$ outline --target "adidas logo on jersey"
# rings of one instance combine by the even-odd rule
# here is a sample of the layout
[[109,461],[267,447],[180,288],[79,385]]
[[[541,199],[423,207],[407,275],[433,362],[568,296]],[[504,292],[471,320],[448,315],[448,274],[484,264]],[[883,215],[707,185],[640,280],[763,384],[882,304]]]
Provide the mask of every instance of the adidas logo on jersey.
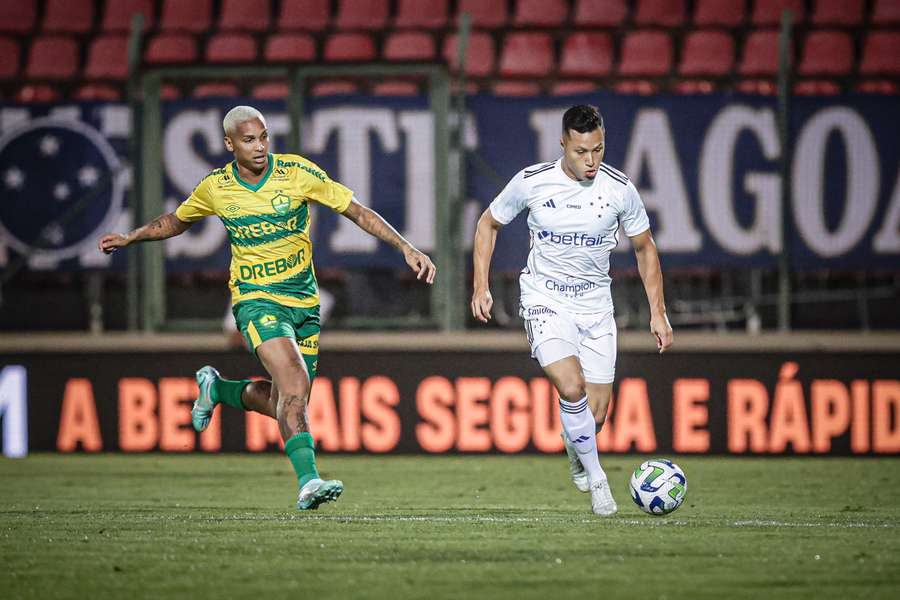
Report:
[[556,205],[553,199],[550,199],[550,200],[544,203],[543,204],[544,207],[552,208],[556,209]]

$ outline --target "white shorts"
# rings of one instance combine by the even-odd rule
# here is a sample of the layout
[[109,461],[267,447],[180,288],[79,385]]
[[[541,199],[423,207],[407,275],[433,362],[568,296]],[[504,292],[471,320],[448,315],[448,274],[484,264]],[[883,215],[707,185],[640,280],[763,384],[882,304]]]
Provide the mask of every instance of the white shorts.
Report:
[[617,331],[613,311],[591,314],[576,314],[563,312],[543,306],[536,305],[522,308],[521,313],[525,323],[526,334],[532,350],[532,356],[543,367],[569,356],[576,356],[579,360],[586,381],[590,383],[612,383],[614,379],[617,350]]

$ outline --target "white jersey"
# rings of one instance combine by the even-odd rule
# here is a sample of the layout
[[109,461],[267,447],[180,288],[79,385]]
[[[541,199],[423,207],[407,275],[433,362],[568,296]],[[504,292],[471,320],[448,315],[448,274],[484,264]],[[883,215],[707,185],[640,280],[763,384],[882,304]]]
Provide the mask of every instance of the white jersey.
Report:
[[547,305],[575,313],[597,313],[612,310],[609,270],[609,258],[618,241],[618,230],[620,223],[626,235],[632,238],[650,228],[647,214],[636,188],[623,173],[601,162],[594,179],[577,182],[565,174],[559,158],[556,162],[533,165],[519,172],[490,205],[491,214],[499,223],[508,224],[524,209],[529,209],[530,250],[525,268],[520,275],[521,302],[523,307]]

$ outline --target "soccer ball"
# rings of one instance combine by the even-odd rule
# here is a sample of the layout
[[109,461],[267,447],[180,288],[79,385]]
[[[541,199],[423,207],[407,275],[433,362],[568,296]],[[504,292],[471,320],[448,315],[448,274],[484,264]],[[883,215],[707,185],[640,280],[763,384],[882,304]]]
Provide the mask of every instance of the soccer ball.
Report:
[[665,515],[672,512],[682,505],[686,495],[687,483],[684,473],[679,466],[666,459],[654,459],[642,463],[634,472],[630,479],[630,490],[632,498],[637,505],[645,512],[652,515]]

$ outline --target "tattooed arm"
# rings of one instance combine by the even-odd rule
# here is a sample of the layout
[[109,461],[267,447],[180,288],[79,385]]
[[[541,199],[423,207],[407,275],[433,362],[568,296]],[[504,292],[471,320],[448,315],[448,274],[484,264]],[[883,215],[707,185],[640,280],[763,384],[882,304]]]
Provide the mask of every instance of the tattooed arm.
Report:
[[120,248],[136,242],[162,240],[179,235],[190,227],[191,223],[184,222],[177,218],[174,213],[167,213],[125,235],[114,233],[108,233],[99,240],[99,249],[105,253],[110,254]]

